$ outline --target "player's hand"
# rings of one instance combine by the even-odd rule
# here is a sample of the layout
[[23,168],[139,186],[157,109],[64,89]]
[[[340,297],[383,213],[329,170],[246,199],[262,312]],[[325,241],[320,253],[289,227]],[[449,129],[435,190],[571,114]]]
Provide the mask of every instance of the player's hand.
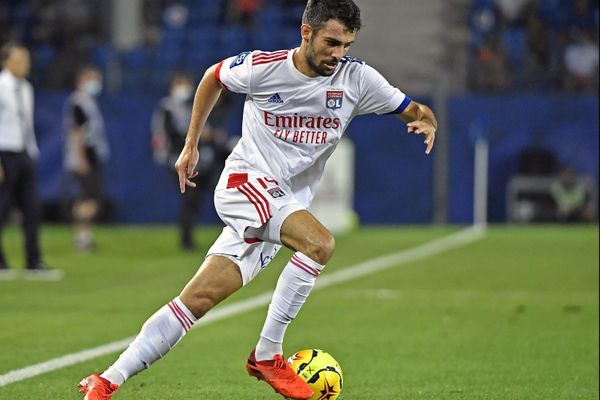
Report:
[[199,153],[197,148],[188,148],[188,146],[185,146],[175,164],[175,168],[177,172],[179,178],[180,192],[185,193],[185,186],[196,187],[195,183],[190,180],[199,174],[195,169],[197,163],[199,159]]
[[430,153],[433,147],[435,139],[436,128],[430,123],[426,121],[414,121],[407,124],[409,134],[416,134],[423,135],[425,138],[424,142],[427,146],[425,151],[426,155]]

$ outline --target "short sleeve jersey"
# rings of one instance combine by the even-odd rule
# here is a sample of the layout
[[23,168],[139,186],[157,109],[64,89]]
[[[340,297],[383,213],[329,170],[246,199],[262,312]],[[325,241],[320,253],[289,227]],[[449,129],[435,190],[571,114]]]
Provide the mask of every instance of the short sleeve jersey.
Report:
[[242,137],[226,162],[230,170],[254,170],[281,181],[295,194],[298,201],[308,206],[314,195],[316,185],[322,174],[325,164],[354,116],[370,113],[384,114],[401,113],[412,100],[398,89],[389,84],[383,76],[360,60],[346,56],[339,63],[331,76],[310,78],[298,71],[293,62],[292,56],[298,49],[269,52],[256,51],[243,53],[223,60],[216,69],[216,78],[227,90],[246,95],[243,116]]

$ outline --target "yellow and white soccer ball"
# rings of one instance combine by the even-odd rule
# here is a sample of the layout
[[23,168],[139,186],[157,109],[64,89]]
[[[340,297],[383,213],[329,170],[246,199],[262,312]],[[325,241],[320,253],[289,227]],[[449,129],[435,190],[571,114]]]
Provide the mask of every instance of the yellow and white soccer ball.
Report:
[[288,358],[288,362],[303,380],[308,383],[313,390],[314,394],[309,400],[333,400],[337,399],[341,392],[343,385],[343,377],[342,370],[338,362],[328,353],[318,349],[306,349],[297,352]]

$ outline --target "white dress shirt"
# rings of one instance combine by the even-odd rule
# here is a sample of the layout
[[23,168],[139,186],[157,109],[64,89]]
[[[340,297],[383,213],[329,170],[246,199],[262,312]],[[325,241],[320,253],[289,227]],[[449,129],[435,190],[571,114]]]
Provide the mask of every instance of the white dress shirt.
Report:
[[5,151],[18,152],[27,151],[30,157],[35,158],[40,154],[37,145],[33,126],[33,116],[34,104],[33,89],[31,85],[27,80],[16,78],[9,70],[5,69],[0,72],[0,151]]

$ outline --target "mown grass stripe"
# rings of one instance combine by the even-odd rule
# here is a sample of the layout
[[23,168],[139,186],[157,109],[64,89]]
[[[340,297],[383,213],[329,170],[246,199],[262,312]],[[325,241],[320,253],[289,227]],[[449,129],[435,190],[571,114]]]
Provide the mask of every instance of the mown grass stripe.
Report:
[[[467,245],[483,237],[485,230],[485,226],[474,226],[432,241],[422,245],[369,260],[320,277],[314,290],[322,289],[340,283],[352,280],[384,270],[403,265],[447,251]],[[121,340],[52,359],[47,361],[10,371],[0,376],[0,387],[73,365],[125,349],[136,336],[132,336]],[[270,302],[273,292],[272,290],[239,302],[217,308],[211,311],[194,325],[194,328],[216,322],[229,317],[262,307]]]

